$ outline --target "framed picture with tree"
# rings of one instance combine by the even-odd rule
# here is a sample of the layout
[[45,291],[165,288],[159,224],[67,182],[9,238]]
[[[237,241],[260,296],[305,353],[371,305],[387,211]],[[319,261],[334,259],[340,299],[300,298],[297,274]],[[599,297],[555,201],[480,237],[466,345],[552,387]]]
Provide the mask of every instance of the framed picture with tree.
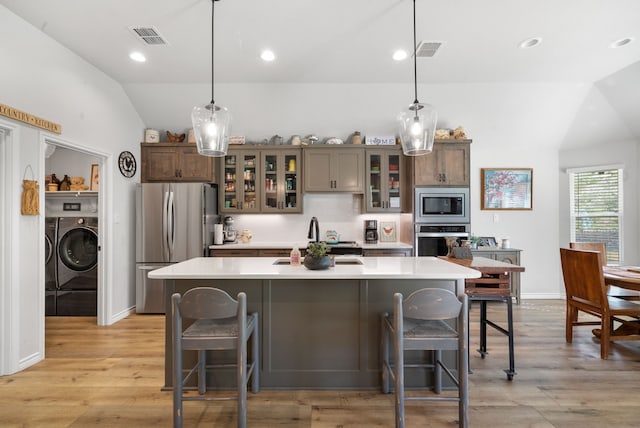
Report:
[[481,210],[532,210],[532,188],[533,168],[481,168]]

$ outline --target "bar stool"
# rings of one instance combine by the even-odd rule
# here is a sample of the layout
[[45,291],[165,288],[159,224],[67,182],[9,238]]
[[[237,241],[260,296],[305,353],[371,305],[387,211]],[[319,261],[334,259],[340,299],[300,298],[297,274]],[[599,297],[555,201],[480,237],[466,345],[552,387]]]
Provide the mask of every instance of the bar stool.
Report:
[[[512,300],[510,288],[509,272],[494,274],[483,273],[481,278],[465,280],[465,292],[469,297],[470,302],[469,307],[470,309],[473,301],[480,301],[480,348],[477,350],[480,354],[483,360],[487,354],[487,326],[490,326],[508,337],[509,355],[509,370],[504,370],[507,375],[508,380],[513,380],[513,376],[517,374],[515,370],[514,344],[513,321]],[[505,302],[507,306],[507,329],[506,329],[487,318],[487,301],[498,301]]]
[[[247,384],[250,377],[252,392],[257,393],[259,389],[259,325],[257,313],[246,314],[246,293],[240,292],[235,300],[223,290],[209,287],[198,287],[189,290],[182,296],[178,293],[172,294],[172,318],[173,336],[172,341],[173,363],[173,422],[175,428],[181,428],[183,421],[183,401],[204,400],[237,400],[237,426],[241,428],[246,427]],[[207,395],[206,374],[207,369],[236,366],[237,395],[229,396]],[[206,365],[206,351],[236,350],[236,364],[226,364]],[[196,365],[190,369],[185,377],[182,361],[183,350],[198,350],[198,357]],[[184,387],[194,373],[197,373],[198,395],[184,395]],[[251,339],[252,360],[247,362],[247,344]],[[183,331],[183,319],[195,320]]]
[[[405,420],[404,413],[404,400],[441,401],[457,401],[459,405],[459,427],[468,427],[468,361],[467,304],[468,298],[464,293],[459,297],[449,290],[432,288],[426,288],[413,292],[404,302],[402,294],[394,293],[394,314],[383,313],[381,317],[381,360],[382,388],[384,393],[390,393],[390,378],[394,379],[395,391],[395,404],[396,428],[403,428]],[[404,368],[420,367],[434,368],[434,391],[440,394],[442,369],[446,373],[458,388],[458,397],[420,396],[405,397]],[[404,350],[432,350],[434,355],[434,364],[404,364]],[[457,376],[442,362],[442,350],[456,350],[458,359]],[[392,341],[394,349],[394,363],[389,360],[389,345]],[[457,330],[450,325],[446,320],[457,320]]]

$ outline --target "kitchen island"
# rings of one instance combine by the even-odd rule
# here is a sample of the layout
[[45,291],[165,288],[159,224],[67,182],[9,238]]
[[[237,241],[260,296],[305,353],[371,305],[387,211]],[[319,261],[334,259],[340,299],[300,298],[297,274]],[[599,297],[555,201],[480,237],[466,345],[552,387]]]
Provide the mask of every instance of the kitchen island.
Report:
[[[301,266],[289,266],[288,260],[262,257],[197,258],[149,272],[149,278],[165,280],[166,329],[165,334],[165,387],[171,387],[171,320],[170,297],[175,292],[183,293],[196,286],[211,286],[221,288],[235,297],[240,290],[246,292],[248,310],[259,312],[261,341],[261,388],[335,389],[340,388],[375,388],[380,385],[379,364],[379,335],[380,313],[392,310],[394,292],[400,292],[406,295],[423,287],[438,287],[452,290],[457,294],[464,293],[465,278],[479,278],[481,272],[431,257],[336,257],[336,266],[327,270],[313,271]],[[407,386],[427,386],[432,383],[429,373],[406,380]],[[230,372],[228,378],[215,374],[214,383],[233,385],[233,377]],[[185,355],[185,364],[193,361],[193,356]],[[450,362],[455,366],[455,359],[452,354]]]

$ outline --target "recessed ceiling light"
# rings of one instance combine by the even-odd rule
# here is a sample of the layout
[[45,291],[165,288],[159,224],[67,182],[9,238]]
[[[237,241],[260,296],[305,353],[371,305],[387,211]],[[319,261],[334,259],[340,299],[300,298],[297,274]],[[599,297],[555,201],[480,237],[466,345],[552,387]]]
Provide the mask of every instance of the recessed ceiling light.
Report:
[[610,48],[619,48],[627,45],[633,42],[635,38],[629,37],[625,38],[624,38],[617,40],[610,44]]
[[396,50],[393,54],[393,59],[397,61],[400,61],[405,60],[408,56],[407,52],[404,50]]
[[145,62],[146,60],[146,58],[142,53],[138,52],[133,52],[129,55],[131,59],[137,62]]
[[263,50],[260,56],[262,60],[269,62],[274,61],[275,59],[275,55],[273,51],[269,50]]
[[532,48],[539,45],[542,41],[542,37],[534,37],[526,39],[519,43],[519,47],[522,49],[527,49]]

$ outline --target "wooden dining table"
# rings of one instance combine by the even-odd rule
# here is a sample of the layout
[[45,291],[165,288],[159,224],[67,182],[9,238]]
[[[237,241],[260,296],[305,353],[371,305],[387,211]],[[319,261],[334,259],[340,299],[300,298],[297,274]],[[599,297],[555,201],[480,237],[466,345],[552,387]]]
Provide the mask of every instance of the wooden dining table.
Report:
[[634,266],[615,266],[607,265],[602,267],[606,284],[634,291],[640,291],[640,267]]
[[[606,285],[640,292],[640,267],[636,266],[619,266],[605,265],[603,268],[603,272]],[[637,326],[632,324],[624,324],[620,326],[615,330],[615,334],[620,335],[635,335],[640,334],[640,320],[637,321]],[[631,296],[625,296],[625,299],[630,300],[638,300],[638,296],[633,296],[634,298],[630,298]],[[598,329],[595,329],[593,333],[597,336]]]

